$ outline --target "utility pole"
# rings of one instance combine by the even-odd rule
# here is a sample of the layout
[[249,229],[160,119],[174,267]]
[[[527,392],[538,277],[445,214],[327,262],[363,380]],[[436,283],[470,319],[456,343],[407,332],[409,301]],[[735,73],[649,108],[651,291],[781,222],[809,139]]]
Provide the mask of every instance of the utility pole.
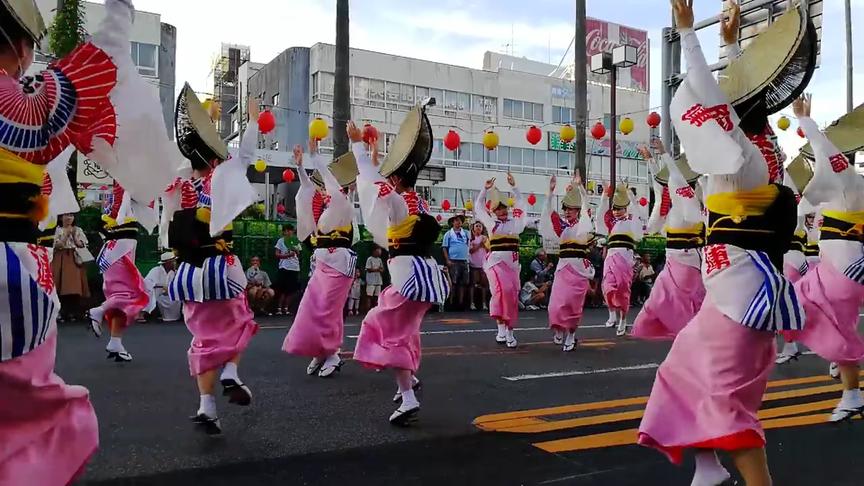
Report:
[[574,43],[574,81],[575,103],[575,129],[576,133],[575,146],[575,170],[581,175],[583,184],[587,184],[588,176],[586,169],[587,148],[586,135],[588,113],[587,100],[587,66],[588,62],[586,48],[586,0],[576,0],[575,38]]
[[845,0],[845,16],[846,38],[846,93],[847,113],[853,111],[853,43],[852,28],[851,5],[851,0]]
[[350,88],[349,65],[350,50],[349,35],[349,0],[337,0],[336,9],[336,40],[333,113],[333,123],[334,157],[340,156],[348,152],[349,148],[346,127],[347,121],[350,117]]

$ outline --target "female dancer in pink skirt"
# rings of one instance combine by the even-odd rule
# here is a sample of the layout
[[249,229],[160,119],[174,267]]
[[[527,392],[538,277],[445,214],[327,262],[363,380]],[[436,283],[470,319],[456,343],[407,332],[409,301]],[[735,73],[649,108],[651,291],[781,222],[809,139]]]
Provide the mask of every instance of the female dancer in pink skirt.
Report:
[[[859,309],[864,300],[864,201],[864,182],[849,162],[849,154],[853,155],[864,146],[864,126],[856,126],[854,121],[864,110],[864,105],[842,118],[828,129],[847,132],[837,137],[837,146],[821,131],[810,117],[810,97],[797,100],[793,106],[800,124],[810,142],[816,161],[814,175],[803,194],[813,204],[820,205],[823,219],[820,235],[821,262],[796,283],[795,287],[807,314],[807,327],[797,334],[798,340],[820,356],[838,365],[844,388],[842,398],[829,419],[834,422],[847,419],[856,414],[864,414],[864,399],[859,388],[859,364],[864,358],[864,340],[858,331]],[[858,132],[856,137],[847,135]]]
[[[107,16],[92,39],[39,74],[39,82],[22,77],[33,60],[35,46],[46,30],[35,1],[0,2],[0,85],[0,124],[7,135],[0,144],[0,190],[3,194],[0,221],[0,298],[0,336],[0,477],[0,484],[61,486],[72,483],[98,445],[98,424],[85,387],[68,385],[54,373],[59,303],[51,272],[48,249],[37,245],[38,225],[49,212],[49,196],[42,192],[46,165],[71,144],[92,160],[103,161],[140,142],[156,149],[170,147],[155,92],[118,91],[121,86],[128,88],[133,78],[142,83],[128,57],[132,10],[130,2],[111,0],[105,2]],[[128,118],[129,125],[119,128],[116,121],[129,113],[129,105],[149,103],[160,112],[158,126],[145,116]],[[113,165],[108,173],[123,182],[136,169],[145,170],[145,166],[124,166],[129,172],[114,171],[121,167]],[[139,132],[137,140],[114,135],[128,128]],[[114,52],[126,57],[112,57]]]
[[[783,269],[784,276],[793,284],[802,278],[807,272],[810,266],[806,255],[808,251],[808,235],[805,221],[812,217],[813,208],[807,200],[802,197],[802,190],[807,184],[812,176],[812,169],[802,156],[794,160],[784,171],[784,184],[794,192],[798,201],[797,224],[790,248],[784,256]],[[781,333],[780,341],[784,343],[781,351],[777,356],[775,363],[781,365],[797,359],[801,354],[797,344],[794,340],[792,333]]]
[[122,342],[122,337],[125,331],[134,321],[149,302],[149,291],[142,276],[135,265],[135,254],[140,224],[132,217],[131,200],[119,184],[115,183],[113,195],[107,208],[107,214],[103,217],[105,224],[101,232],[106,241],[96,260],[103,277],[103,285],[105,300],[101,306],[89,310],[92,330],[97,337],[101,337],[103,320],[107,319],[110,333],[110,339],[106,349],[108,359],[112,359],[116,362],[132,362],[132,356],[125,348]]
[[627,321],[627,312],[629,312],[634,262],[634,254],[637,244],[642,238],[643,229],[641,221],[628,212],[628,207],[631,203],[627,186],[623,183],[618,185],[612,197],[612,208],[609,207],[612,185],[610,184],[599,205],[595,226],[597,234],[607,236],[607,242],[602,281],[602,290],[609,312],[609,318],[606,323],[606,327],[617,326],[616,335],[622,336],[626,333]]
[[[728,73],[721,73],[722,91],[707,65],[693,26],[692,0],[675,0],[673,7],[688,72],[671,103],[672,121],[694,171],[708,174],[706,205],[709,212],[702,270],[707,295],[699,312],[678,334],[667,357],[658,371],[639,431],[638,443],[659,450],[678,465],[685,449],[696,449],[696,470],[692,485],[721,485],[730,475],[719,463],[715,450],[729,451],[747,486],[770,486],[771,480],[764,448],[764,433],[757,416],[775,356],[775,331],[800,329],[805,317],[791,284],[781,275],[784,252],[788,251],[795,226],[795,197],[791,190],[778,184],[769,184],[769,170],[764,158],[746,134],[764,130],[771,109],[782,109],[783,103],[769,107],[763,78],[730,86],[723,81]],[[802,25],[799,10],[791,10],[770,26],[794,37],[793,25]],[[781,48],[765,49],[758,36],[749,47],[764,55],[786,57]],[[746,53],[726,67],[732,72],[749,59]],[[724,19],[722,23],[724,33],[734,23]],[[743,104],[734,108],[729,99]]]
[[354,353],[354,359],[365,366],[375,369],[391,368],[395,370],[398,389],[394,402],[402,402],[389,418],[390,424],[406,426],[416,420],[420,406],[414,391],[421,385],[415,375],[420,363],[421,350],[420,327],[424,315],[431,306],[445,303],[449,290],[449,283],[431,255],[432,247],[440,231],[440,226],[428,212],[428,204],[413,190],[419,171],[429,162],[434,138],[425,110],[425,102],[408,113],[393,144],[381,166],[377,166],[377,143],[371,143],[371,159],[363,146],[361,130],[350,121],[347,129],[359,170],[358,193],[365,224],[378,246],[388,246],[391,284],[380,292],[378,304],[364,318]]
[[237,157],[230,157],[209,114],[187,83],[178,98],[176,114],[177,140],[181,153],[190,160],[193,172],[185,179],[178,178],[165,194],[163,220],[171,221],[168,227],[169,243],[180,263],[169,286],[169,297],[174,301],[182,301],[185,324],[193,336],[188,353],[190,374],[195,377],[200,395],[199,409],[191,419],[196,427],[209,435],[220,434],[222,430],[216,407],[215,386],[218,378],[230,403],[242,406],[250,405],[252,397],[250,389],[239,378],[238,365],[242,355],[258,328],[246,299],[247,280],[239,260],[232,252],[232,220],[259,197],[246,176],[246,171],[253,158],[258,134],[258,102],[249,102],[249,125],[242,138]]
[[490,286],[491,298],[489,308],[490,316],[497,321],[498,329],[496,343],[505,344],[509,348],[516,348],[518,344],[514,332],[518,318],[518,299],[520,288],[519,238],[527,223],[525,213],[525,200],[517,187],[514,177],[508,172],[507,179],[513,190],[515,201],[511,216],[507,201],[494,185],[495,178],[488,180],[480,192],[475,203],[475,218],[488,228],[490,235],[490,252],[487,257],[484,267]]
[[[644,339],[672,340],[699,310],[705,295],[705,291],[700,270],[701,260],[701,250],[704,244],[704,219],[702,215],[702,204],[693,188],[686,179],[679,164],[687,161],[675,160],[664,150],[661,142],[658,147],[661,154],[662,167],[647,153],[643,154],[651,166],[655,181],[655,186],[659,184],[658,177],[666,179],[669,195],[672,202],[671,208],[665,218],[666,248],[666,265],[654,283],[651,293],[635,320],[632,335]],[[660,219],[661,204],[655,204],[653,220]],[[695,173],[691,178],[695,181]]]
[[[333,303],[346,301],[351,288],[356,268],[356,254],[351,248],[353,241],[353,205],[343,188],[347,189],[356,180],[357,168],[354,155],[349,153],[337,159],[328,167],[327,161],[315,156],[313,163],[318,166],[313,178],[317,181],[323,180],[324,188],[317,186],[307,174],[303,166],[302,148],[298,145],[293,149],[301,185],[296,197],[298,238],[302,241],[313,234],[314,254],[316,265],[291,327],[283,343],[282,351],[313,358],[307,368],[307,374],[328,377],[340,369],[343,363],[339,355],[343,340],[344,322],[342,307]],[[331,170],[336,171],[340,176],[339,181]],[[315,148],[313,141],[309,148]]]
[[594,276],[594,267],[588,259],[589,246],[593,239],[593,224],[587,211],[581,211],[582,206],[588,202],[588,193],[582,185],[581,177],[577,174],[562,201],[563,216],[553,209],[554,192],[556,185],[556,177],[552,175],[546,201],[540,221],[539,230],[544,238],[559,241],[559,259],[554,278],[549,306],[549,324],[553,332],[553,342],[557,345],[562,345],[565,352],[573,351],[577,343],[576,331],[582,319],[585,299],[590,283]]

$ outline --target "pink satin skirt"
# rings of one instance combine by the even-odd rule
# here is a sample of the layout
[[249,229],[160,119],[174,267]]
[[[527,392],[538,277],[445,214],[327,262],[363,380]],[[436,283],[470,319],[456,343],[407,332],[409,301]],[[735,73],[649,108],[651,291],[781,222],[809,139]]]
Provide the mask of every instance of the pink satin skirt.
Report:
[[410,370],[415,373],[420,366],[421,350],[420,329],[423,317],[430,307],[430,303],[410,300],[397,292],[393,286],[387,286],[379,296],[378,305],[369,311],[363,321],[354,352],[353,358],[365,366],[374,369],[392,368]]
[[653,285],[650,296],[643,306],[634,323],[632,335],[639,338],[653,340],[672,340],[686,326],[699,310],[705,297],[705,292],[700,269],[681,263],[669,257],[665,266]]
[[352,286],[353,279],[319,261],[308,284],[291,327],[283,343],[282,350],[292,354],[311,357],[324,357],[332,355],[340,349],[343,343],[344,326],[343,307]]
[[198,376],[208,371],[218,369],[245,350],[259,328],[248,305],[245,292],[230,300],[216,300],[201,302],[186,301],[183,306],[183,312],[186,325],[193,337],[187,354],[191,376]]

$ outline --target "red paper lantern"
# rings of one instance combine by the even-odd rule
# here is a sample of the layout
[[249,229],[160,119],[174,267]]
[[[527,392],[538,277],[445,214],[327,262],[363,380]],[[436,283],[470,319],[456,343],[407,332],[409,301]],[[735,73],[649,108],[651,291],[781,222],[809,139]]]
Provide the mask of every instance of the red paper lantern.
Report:
[[599,121],[591,128],[591,133],[592,137],[596,140],[600,140],[605,136],[606,132],[605,126]]
[[659,126],[662,120],[660,115],[656,112],[651,112],[648,116],[646,120],[647,123],[650,128],[655,128]]
[[276,208],[278,214],[279,213],[283,213],[287,210],[286,209],[284,205],[285,204],[279,203]]
[[527,198],[527,202],[532,206],[536,203],[537,199],[535,195],[534,194],[530,194]]
[[648,201],[645,197],[641,197],[639,200],[639,202],[640,206],[644,207],[648,205]]
[[450,210],[451,206],[451,202],[450,204],[449,200],[445,199],[442,203],[441,206],[444,211],[446,211]]
[[289,183],[293,182],[295,178],[295,176],[294,172],[290,169],[285,169],[282,174],[284,182]]
[[266,134],[270,132],[274,129],[276,125],[276,121],[275,117],[272,112],[268,110],[269,111],[265,111],[259,115],[258,122],[259,129],[262,134]]
[[542,139],[542,131],[536,126],[531,126],[526,133],[526,139],[530,144],[535,145],[539,143]]
[[436,220],[439,222],[442,221],[442,217],[440,214],[436,216]]
[[367,144],[371,143],[371,140],[377,140],[379,135],[378,130],[372,125],[368,123],[364,125],[363,134],[363,142],[367,143]]
[[444,144],[447,149],[451,151],[456,151],[460,146],[461,140],[459,134],[453,130],[449,130],[444,139]]
[[802,128],[800,126],[797,130],[797,134],[802,138],[806,138],[806,136]]

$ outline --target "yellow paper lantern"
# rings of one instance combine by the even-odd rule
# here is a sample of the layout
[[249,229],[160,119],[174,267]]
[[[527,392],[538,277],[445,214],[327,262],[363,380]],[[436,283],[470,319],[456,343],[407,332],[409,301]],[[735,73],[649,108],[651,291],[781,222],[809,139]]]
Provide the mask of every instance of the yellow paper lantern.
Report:
[[565,143],[568,143],[575,139],[576,133],[574,128],[570,124],[566,124],[561,127],[559,135],[561,140]]
[[781,116],[778,121],[777,125],[780,130],[786,131],[791,125],[790,119],[785,116]]
[[256,205],[257,211],[263,214],[266,210],[266,208],[264,204],[262,203],[260,203]]
[[508,207],[512,207],[515,205],[515,201],[512,197],[507,199],[507,205]]
[[595,188],[595,182],[593,181],[588,181],[586,185],[588,191],[593,192]]
[[258,159],[254,164],[254,167],[257,172],[262,173],[266,170],[267,166],[266,162],[262,159]]
[[496,149],[499,143],[499,135],[492,130],[488,130],[484,135],[482,141],[483,144],[486,149],[491,151]]
[[619,125],[619,129],[622,134],[627,135],[633,131],[634,127],[634,123],[632,119],[628,117],[624,117],[621,121]]
[[78,191],[77,193],[77,197],[79,200],[83,200],[86,196],[86,193],[83,191]]
[[309,134],[310,138],[320,141],[327,137],[329,132],[329,128],[326,122],[321,117],[317,117],[309,124]]
[[466,201],[464,205],[466,210],[473,210],[474,205],[472,199],[471,201],[470,199]]

